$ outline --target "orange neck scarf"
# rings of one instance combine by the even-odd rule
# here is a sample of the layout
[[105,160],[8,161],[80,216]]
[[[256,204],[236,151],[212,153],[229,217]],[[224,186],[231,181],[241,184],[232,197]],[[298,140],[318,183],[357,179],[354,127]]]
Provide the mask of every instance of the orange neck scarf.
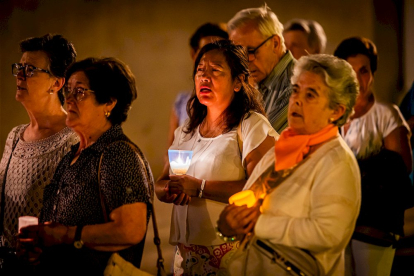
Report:
[[308,135],[299,135],[290,127],[283,131],[280,136],[278,141],[275,144],[275,153],[276,157],[275,170],[278,171],[293,167],[293,166],[303,160],[303,156],[307,154],[312,146],[319,144],[337,136],[338,134],[338,127],[332,124],[330,124],[318,132],[314,134]]

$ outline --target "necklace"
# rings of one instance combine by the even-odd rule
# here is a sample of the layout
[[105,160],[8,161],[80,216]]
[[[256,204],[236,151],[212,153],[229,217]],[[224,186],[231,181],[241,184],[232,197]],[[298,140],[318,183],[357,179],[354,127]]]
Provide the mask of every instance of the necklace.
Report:
[[[219,116],[213,123],[210,127],[205,117],[199,127],[199,132],[202,137],[207,138],[213,138],[218,136],[222,134],[223,130],[224,121],[222,116]],[[220,121],[214,127],[215,122],[220,119]],[[206,129],[208,130],[205,131],[205,129]],[[200,140],[197,141],[200,142]],[[204,132],[206,133],[201,133]]]

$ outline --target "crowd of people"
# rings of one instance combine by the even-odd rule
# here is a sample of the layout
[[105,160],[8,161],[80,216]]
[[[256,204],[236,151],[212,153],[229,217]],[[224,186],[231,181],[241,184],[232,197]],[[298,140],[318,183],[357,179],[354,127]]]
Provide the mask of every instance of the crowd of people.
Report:
[[[404,233],[404,211],[414,206],[414,194],[409,176],[412,171],[411,130],[397,106],[376,101],[373,90],[374,75],[379,65],[377,48],[371,40],[361,37],[345,38],[332,55],[324,54],[327,39],[321,25],[314,20],[292,19],[283,25],[267,5],[238,11],[226,24],[207,23],[199,27],[190,39],[190,52],[193,62],[193,90],[179,93],[172,109],[168,139],[169,150],[192,151],[191,164],[185,174],[174,174],[168,158],[159,178],[154,181],[150,166],[141,150],[123,133],[122,126],[137,95],[135,78],[128,65],[115,58],[87,58],[77,62],[75,46],[63,36],[49,34],[24,40],[20,43],[21,59],[11,67],[17,83],[16,98],[28,112],[30,123],[14,127],[8,135],[0,165],[1,192],[0,229],[0,271],[5,275],[102,275],[114,251],[136,268],[140,267],[148,224],[155,194],[160,201],[173,205],[169,243],[176,247],[171,272],[175,275],[293,275],[343,275],[391,275],[395,252]],[[253,205],[228,203],[231,196],[249,191],[255,196]],[[38,217],[39,223],[18,229],[19,218],[25,216]],[[303,255],[314,265],[306,267]],[[273,262],[265,258],[266,253],[274,257]]]

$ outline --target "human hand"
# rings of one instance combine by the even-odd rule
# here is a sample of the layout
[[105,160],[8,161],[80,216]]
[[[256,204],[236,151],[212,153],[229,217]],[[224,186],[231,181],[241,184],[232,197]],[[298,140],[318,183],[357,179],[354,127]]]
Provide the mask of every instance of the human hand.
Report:
[[39,247],[34,245],[34,243],[33,239],[25,239],[20,237],[20,233],[17,236],[17,242],[16,249],[17,257],[22,261],[31,265],[35,265],[39,264],[40,257],[42,253],[42,249]]
[[237,206],[233,204],[227,205],[220,215],[218,222],[218,227],[223,235],[229,237],[231,236],[244,235],[252,231],[261,213],[260,211],[261,201],[258,201],[253,207],[249,208],[245,205],[241,206]]
[[24,244],[28,245],[32,244],[37,247],[47,247],[60,244],[71,243],[68,239],[68,232],[69,228],[67,226],[54,222],[45,222],[47,223],[37,225],[33,225],[25,227],[20,230],[21,232],[19,235],[19,241]]
[[174,194],[178,194],[183,193],[191,197],[196,197],[198,196],[198,192],[201,186],[202,180],[193,177],[188,175],[170,175],[170,180],[168,186],[169,184],[170,193]]
[[190,203],[191,199],[192,198],[184,193],[178,193],[180,194],[175,193],[171,193],[169,186],[169,181],[165,186],[163,190],[163,196],[159,197],[160,201],[167,203],[172,203],[176,205],[187,205]]

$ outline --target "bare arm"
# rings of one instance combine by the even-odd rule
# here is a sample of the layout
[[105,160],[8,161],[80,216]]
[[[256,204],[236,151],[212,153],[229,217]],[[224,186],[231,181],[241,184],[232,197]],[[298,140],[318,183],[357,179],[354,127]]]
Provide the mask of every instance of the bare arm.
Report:
[[388,136],[384,138],[384,146],[386,149],[394,151],[400,154],[402,157],[406,166],[407,172],[411,172],[412,168],[412,156],[408,130],[404,126],[400,126],[392,131]]
[[[83,228],[81,239],[86,247],[101,251],[118,251],[127,248],[140,242],[144,237],[146,230],[146,222],[147,208],[145,203],[140,202],[121,206],[113,210],[110,214],[110,221],[106,223],[94,225],[88,225]],[[27,227],[22,229],[22,233],[20,239],[24,241],[30,240],[34,240],[34,243],[41,247],[46,246],[51,246],[61,244],[73,244],[77,226],[66,226],[56,223],[46,223]]]

